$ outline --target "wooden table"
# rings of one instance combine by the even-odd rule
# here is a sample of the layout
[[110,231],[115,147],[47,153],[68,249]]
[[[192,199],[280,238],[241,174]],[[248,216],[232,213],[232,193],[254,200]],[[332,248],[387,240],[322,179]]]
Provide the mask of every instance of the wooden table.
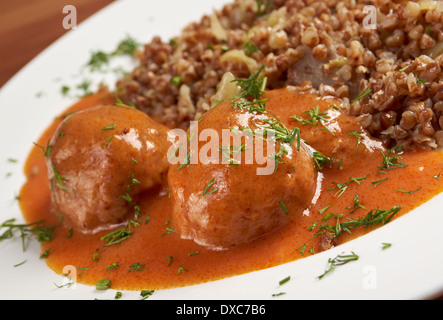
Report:
[[40,52],[61,36],[69,31],[63,28],[63,20],[67,14],[62,13],[64,5],[72,5],[76,7],[77,11],[77,22],[79,23],[112,2],[114,0],[71,0],[67,1],[53,0],[0,0],[0,87],[4,85],[11,77]]

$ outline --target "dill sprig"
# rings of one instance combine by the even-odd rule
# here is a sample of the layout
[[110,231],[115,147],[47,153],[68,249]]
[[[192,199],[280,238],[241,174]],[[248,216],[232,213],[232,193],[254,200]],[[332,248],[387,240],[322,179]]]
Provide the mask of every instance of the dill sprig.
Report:
[[101,236],[101,241],[105,241],[104,245],[105,247],[113,245],[120,243],[129,238],[130,238],[133,233],[133,232],[126,227],[123,227],[108,234],[102,237]]
[[251,56],[252,54],[260,51],[256,44],[252,41],[250,40],[245,42],[244,42],[242,46],[242,49],[245,49],[246,52],[245,52],[247,56]]
[[322,112],[319,111],[319,105],[316,106],[316,107],[309,110],[302,112],[310,117],[306,119],[296,115],[289,117],[303,124],[304,125],[308,125],[317,126],[317,122],[321,123],[328,120],[330,116],[327,116],[328,111],[326,110]]
[[25,242],[26,238],[28,238],[30,234],[34,235],[39,242],[50,242],[54,237],[54,231],[57,226],[47,226],[43,225],[44,220],[42,220],[27,224],[16,224],[14,218],[7,220],[0,225],[0,230],[6,229],[0,236],[0,242],[4,240],[13,238],[16,230],[20,232],[20,237],[22,241],[22,248],[24,252],[26,250],[26,246]]
[[238,154],[246,150],[247,150],[245,144],[240,144],[242,145],[232,146],[220,146],[219,148],[221,151],[223,156],[222,163],[228,162],[229,164],[234,165],[239,165],[240,161],[234,158],[236,154]]
[[353,205],[354,206],[346,207],[346,209],[353,209],[349,212],[352,213],[353,213],[359,209],[366,209],[361,203],[360,205],[359,199],[359,195],[357,194],[354,196]]
[[53,148],[48,139],[48,141],[46,147],[39,145],[38,144],[34,142],[33,144],[37,147],[42,150],[43,154],[42,156],[43,156],[47,159],[49,159],[52,149]]
[[329,191],[337,189],[338,189],[337,193],[333,196],[336,197],[338,194],[338,198],[339,197],[345,192],[349,185],[350,184],[354,182],[360,185],[364,179],[365,179],[370,175],[368,174],[362,177],[350,177],[348,182],[342,183],[333,182],[331,183],[335,185],[335,187],[327,190]]
[[61,190],[66,191],[67,189],[64,183],[64,181],[69,181],[69,178],[66,177],[61,175],[60,174],[57,169],[55,165],[51,165],[53,176],[50,180],[50,187],[51,191],[54,191],[54,185],[57,185]]
[[87,64],[91,71],[103,71],[103,67],[109,64],[112,57],[117,56],[127,55],[132,57],[137,49],[142,45],[132,37],[128,36],[126,38],[119,42],[115,50],[111,52],[107,52],[100,50],[92,52],[91,56]]
[[386,155],[381,151],[380,151],[383,157],[382,162],[382,163],[379,167],[378,173],[385,173],[384,170],[390,170],[399,168],[403,167],[407,167],[407,165],[399,161],[400,158],[401,160],[401,156],[391,156],[391,154],[396,153],[400,151],[402,147],[401,145],[398,145],[394,147],[390,149],[389,149]]
[[202,194],[202,197],[205,197],[219,190],[217,189],[219,188],[215,188],[211,190],[209,190],[212,186],[216,184],[215,177],[212,177],[207,184]]
[[141,45],[137,40],[128,35],[127,36],[127,37],[119,42],[116,49],[111,53],[112,56],[117,55],[124,55],[133,56],[135,52]]
[[289,215],[289,213],[288,209],[287,209],[285,204],[283,200],[279,200],[278,203],[283,210],[286,215]]
[[351,103],[358,101],[362,99],[373,92],[372,91],[369,87],[366,87],[358,96],[351,101]]
[[232,103],[234,109],[239,109],[242,111],[247,108],[250,113],[256,112],[261,113],[262,113],[266,111],[266,107],[265,102],[269,99],[263,99],[251,101],[240,99],[234,99],[233,98]]
[[331,159],[318,151],[314,151],[312,154],[313,159],[314,163],[314,168],[319,171],[323,170],[326,164],[331,164]]
[[358,151],[359,147],[360,143],[361,145],[361,140],[363,136],[362,134],[356,131],[348,133],[348,135],[353,136],[355,136],[357,139],[357,144],[356,148]]
[[264,130],[264,135],[268,136],[271,132],[275,139],[276,140],[288,144],[289,144],[291,147],[295,140],[297,142],[296,147],[298,152],[300,149],[301,141],[300,128],[294,128],[290,130],[279,120],[275,118],[271,118],[269,119],[265,119],[266,125],[260,127]]
[[237,98],[241,99],[242,98],[246,99],[259,100],[261,96],[265,91],[267,83],[267,77],[265,77],[265,65],[262,65],[258,71],[254,73],[252,73],[248,79],[244,79],[238,78],[235,79],[231,82],[236,82],[241,87],[242,91]]
[[354,261],[359,259],[358,255],[351,251],[351,253],[349,254],[343,254],[343,253],[338,255],[334,258],[329,258],[328,261],[329,266],[328,267],[323,274],[317,277],[319,279],[323,278],[325,275],[335,270],[335,267],[343,265],[352,261]]
[[337,222],[335,226],[327,225],[319,225],[320,230],[327,230],[335,238],[339,237],[343,232],[347,233],[352,234],[352,231],[361,227],[365,227],[367,229],[375,225],[379,224],[384,225],[390,222],[395,215],[401,210],[401,206],[395,206],[388,210],[382,210],[378,208],[374,209],[367,213],[367,215],[361,218],[353,219],[345,218],[349,220],[341,223],[337,218]]
[[405,193],[411,195],[412,195],[416,192],[422,189],[422,187],[421,187],[417,188],[418,189],[412,191],[402,190],[394,190],[402,193]]
[[256,0],[257,6],[257,11],[256,15],[259,17],[265,15],[268,9],[271,5],[273,1],[271,0]]

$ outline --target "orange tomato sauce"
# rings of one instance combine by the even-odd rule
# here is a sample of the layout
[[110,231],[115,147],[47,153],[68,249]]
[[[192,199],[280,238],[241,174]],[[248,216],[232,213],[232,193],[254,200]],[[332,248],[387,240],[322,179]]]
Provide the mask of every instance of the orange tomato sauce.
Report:
[[[147,193],[141,203],[141,225],[134,229],[131,237],[119,244],[106,247],[101,239],[109,230],[93,234],[83,234],[74,230],[71,236],[67,236],[69,229],[62,222],[52,207],[45,158],[41,156],[42,151],[35,146],[31,151],[25,167],[26,181],[20,193],[22,213],[28,223],[44,219],[46,225],[58,225],[54,232],[55,238],[50,242],[42,244],[42,253],[48,249],[50,253],[46,260],[49,267],[61,275],[65,266],[70,265],[77,267],[77,282],[94,285],[101,279],[111,279],[111,288],[122,290],[162,289],[189,285],[221,279],[279,265],[308,256],[321,250],[318,238],[312,238],[319,228],[308,230],[315,223],[336,225],[335,217],[324,223],[321,219],[329,213],[344,214],[340,221],[345,221],[345,217],[357,219],[366,215],[370,210],[378,208],[386,210],[396,206],[402,207],[397,217],[405,214],[443,191],[442,177],[437,176],[442,170],[443,152],[425,150],[408,152],[401,155],[401,162],[408,166],[381,173],[377,172],[384,156],[375,152],[361,160],[326,167],[319,174],[318,197],[305,212],[290,213],[290,223],[274,232],[248,244],[239,245],[227,250],[215,251],[201,246],[190,240],[184,240],[176,233],[167,231],[172,225],[170,208],[172,204],[168,194],[167,186],[160,187]],[[318,105],[323,109],[331,105],[331,99],[321,99],[308,95],[301,95],[285,90],[269,92],[268,109],[275,113],[284,124],[294,127],[295,123],[289,120],[290,116]],[[63,113],[78,111],[101,104],[114,102],[113,96],[102,91],[82,99]],[[62,114],[36,142],[44,147],[63,118]],[[337,244],[351,240],[373,229],[358,228],[350,235],[345,233],[337,239]],[[367,177],[358,183],[349,183],[345,191],[339,197],[334,183],[347,183],[350,177]],[[355,194],[364,208],[351,213]],[[321,213],[318,211],[332,204],[327,211]],[[374,181],[389,178],[375,186]],[[416,191],[410,194],[395,190]],[[109,267],[118,263],[118,269]]]

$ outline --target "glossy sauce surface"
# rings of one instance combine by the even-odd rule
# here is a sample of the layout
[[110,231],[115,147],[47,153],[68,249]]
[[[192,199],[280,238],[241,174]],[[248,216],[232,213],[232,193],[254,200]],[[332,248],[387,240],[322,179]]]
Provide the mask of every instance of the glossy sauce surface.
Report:
[[[361,127],[349,117],[336,113],[332,105],[339,105],[338,101],[331,99],[321,99],[308,94],[301,94],[285,89],[268,93],[267,109],[275,114],[289,128],[296,126],[301,127],[302,137],[315,148],[335,160],[317,175],[317,189],[313,201],[305,211],[289,215],[289,223],[275,231],[251,242],[235,246],[227,250],[213,250],[181,238],[177,232],[173,232],[172,204],[167,185],[153,189],[145,194],[139,204],[141,208],[141,225],[133,230],[133,235],[118,245],[106,246],[101,239],[109,230],[91,234],[84,234],[75,230],[68,237],[69,226],[61,221],[51,204],[51,197],[45,160],[37,146],[31,151],[25,169],[27,180],[20,193],[22,210],[27,222],[45,220],[45,224],[58,226],[55,231],[55,239],[42,245],[42,252],[49,250],[47,265],[59,274],[65,265],[74,265],[78,270],[78,282],[93,285],[101,279],[111,279],[111,288],[136,290],[169,288],[200,283],[271,267],[307,256],[322,250],[319,237],[313,238],[320,224],[336,225],[336,219],[332,218],[325,222],[321,221],[328,213],[343,214],[342,222],[346,217],[355,219],[365,216],[370,210],[378,208],[388,210],[395,206],[403,207],[397,216],[404,214],[443,191],[442,177],[437,176],[442,170],[443,156],[441,152],[420,150],[401,155],[401,162],[408,166],[379,173],[383,158],[381,151],[386,152],[379,143],[366,137]],[[322,129],[323,124],[307,125],[290,118],[294,115],[308,119],[304,112],[318,106],[320,111],[328,110],[329,121],[323,123],[329,130]],[[85,98],[64,113],[114,102],[105,91]],[[57,119],[36,142],[41,145],[46,145],[62,119]],[[350,235],[344,234],[335,241],[337,245],[371,231],[360,227]],[[356,193],[363,207],[351,213]],[[337,183],[348,183],[344,193],[338,193]],[[358,138],[351,132],[360,132],[362,135],[357,149]],[[312,231],[309,227],[316,223],[317,227]],[[350,180],[351,177],[365,179]],[[108,268],[117,264],[119,268]],[[382,183],[373,183],[385,179]]]

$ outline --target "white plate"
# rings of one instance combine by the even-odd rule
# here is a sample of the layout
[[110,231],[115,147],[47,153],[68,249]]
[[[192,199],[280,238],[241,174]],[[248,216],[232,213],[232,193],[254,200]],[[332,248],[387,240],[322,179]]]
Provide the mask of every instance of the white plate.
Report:
[[[443,194],[435,198],[414,211],[367,235],[328,251],[295,262],[264,270],[209,283],[182,288],[156,291],[149,299],[390,299],[420,299],[431,298],[443,292],[443,239],[441,235]],[[198,21],[202,15],[222,6],[228,0],[164,0],[160,1],[126,0],[113,3],[65,35],[38,56],[7,83],[0,92],[0,222],[13,217],[22,222],[20,210],[14,198],[24,181],[22,167],[33,142],[56,116],[75,101],[75,97],[69,98],[63,97],[60,92],[62,85],[74,86],[88,75],[87,71],[80,72],[94,50],[110,51],[128,34],[142,42],[148,42],[156,35],[161,35],[165,40],[178,34],[189,21]],[[114,291],[97,292],[95,288],[78,284],[69,288],[57,288],[54,284],[63,284],[63,278],[52,271],[39,259],[40,247],[35,241],[30,244],[26,252],[22,252],[20,238],[0,242],[0,299],[75,299],[114,298]],[[340,267],[319,281],[317,277],[325,271],[328,259],[342,253],[352,251],[359,255],[361,259]],[[140,299],[139,292],[124,292],[123,298]],[[106,81],[112,85],[116,78],[111,74],[106,74]],[[280,287],[279,281],[290,275],[292,280]],[[387,250],[380,249],[383,242],[393,243],[392,247]],[[122,59],[126,69],[131,69],[131,62]],[[287,294],[276,297],[271,295],[283,291]],[[18,159],[18,163],[9,163],[8,158]],[[24,264],[13,267],[25,260]]]

